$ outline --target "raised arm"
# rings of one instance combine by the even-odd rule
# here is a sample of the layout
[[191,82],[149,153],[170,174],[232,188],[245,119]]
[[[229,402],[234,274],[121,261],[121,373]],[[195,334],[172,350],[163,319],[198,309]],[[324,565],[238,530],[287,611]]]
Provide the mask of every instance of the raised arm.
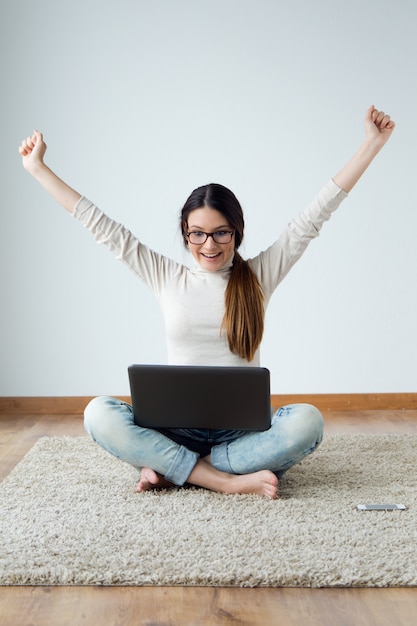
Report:
[[67,211],[71,212],[81,195],[58,177],[44,162],[44,157],[47,147],[40,132],[35,130],[32,136],[22,141],[18,151],[21,154],[24,167]]
[[365,122],[365,132],[366,134],[364,142],[358,151],[354,156],[333,179],[336,184],[346,192],[350,192],[376,156],[389,139],[395,127],[395,122],[391,120],[390,116],[385,114],[383,111],[378,111],[373,105],[366,111]]

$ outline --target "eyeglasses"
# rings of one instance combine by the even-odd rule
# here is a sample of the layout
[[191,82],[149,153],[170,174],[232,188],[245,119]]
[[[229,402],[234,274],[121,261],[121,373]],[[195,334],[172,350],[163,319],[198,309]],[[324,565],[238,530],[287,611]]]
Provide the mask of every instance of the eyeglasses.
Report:
[[212,233],[208,233],[200,231],[196,231],[186,232],[186,236],[191,244],[200,245],[205,243],[209,237],[212,237],[213,241],[219,244],[226,244],[230,243],[234,234],[235,230],[227,231],[222,230]]

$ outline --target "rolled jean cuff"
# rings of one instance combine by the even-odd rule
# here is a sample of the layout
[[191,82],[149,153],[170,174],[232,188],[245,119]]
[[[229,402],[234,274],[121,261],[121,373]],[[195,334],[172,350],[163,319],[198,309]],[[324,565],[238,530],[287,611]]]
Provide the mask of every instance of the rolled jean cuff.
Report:
[[212,466],[221,471],[231,474],[235,474],[229,462],[228,451],[228,442],[224,442],[215,446],[211,450],[211,462]]
[[175,458],[168,471],[165,475],[165,479],[173,483],[178,486],[184,485],[195,466],[199,457],[198,453],[192,451],[182,446],[180,446]]

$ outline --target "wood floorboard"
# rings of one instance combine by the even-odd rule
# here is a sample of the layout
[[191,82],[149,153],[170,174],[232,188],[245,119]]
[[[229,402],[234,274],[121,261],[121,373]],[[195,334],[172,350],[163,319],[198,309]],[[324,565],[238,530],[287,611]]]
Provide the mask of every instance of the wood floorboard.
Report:
[[[294,589],[290,588],[262,589],[167,587],[5,587],[0,587],[0,625],[5,626],[66,626],[98,624],[116,626],[267,626],[271,625],[296,626],[302,624],[326,626],[410,626],[416,622],[417,610],[417,588],[383,589]],[[0,479],[4,478],[30,449],[39,438],[45,436],[84,435],[82,419],[79,415],[55,415],[17,416],[0,416]],[[326,433],[417,433],[417,410],[374,411],[325,411]]]

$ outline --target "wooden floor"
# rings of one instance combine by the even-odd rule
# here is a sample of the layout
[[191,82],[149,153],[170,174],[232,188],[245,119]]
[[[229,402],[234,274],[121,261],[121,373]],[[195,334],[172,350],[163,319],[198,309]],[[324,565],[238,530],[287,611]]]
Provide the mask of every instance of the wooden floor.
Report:
[[[409,626],[417,622],[417,589],[272,589],[186,588],[170,588],[42,587],[0,587],[0,626],[77,626],[85,624],[94,624],[118,626],[240,626],[300,625],[345,626]],[[5,477],[40,437],[60,435],[78,436],[84,434],[81,416],[38,416],[32,417],[24,416],[0,417],[0,478]],[[417,410],[403,411],[349,411],[325,413],[327,433],[384,433],[389,432],[417,434]]]

